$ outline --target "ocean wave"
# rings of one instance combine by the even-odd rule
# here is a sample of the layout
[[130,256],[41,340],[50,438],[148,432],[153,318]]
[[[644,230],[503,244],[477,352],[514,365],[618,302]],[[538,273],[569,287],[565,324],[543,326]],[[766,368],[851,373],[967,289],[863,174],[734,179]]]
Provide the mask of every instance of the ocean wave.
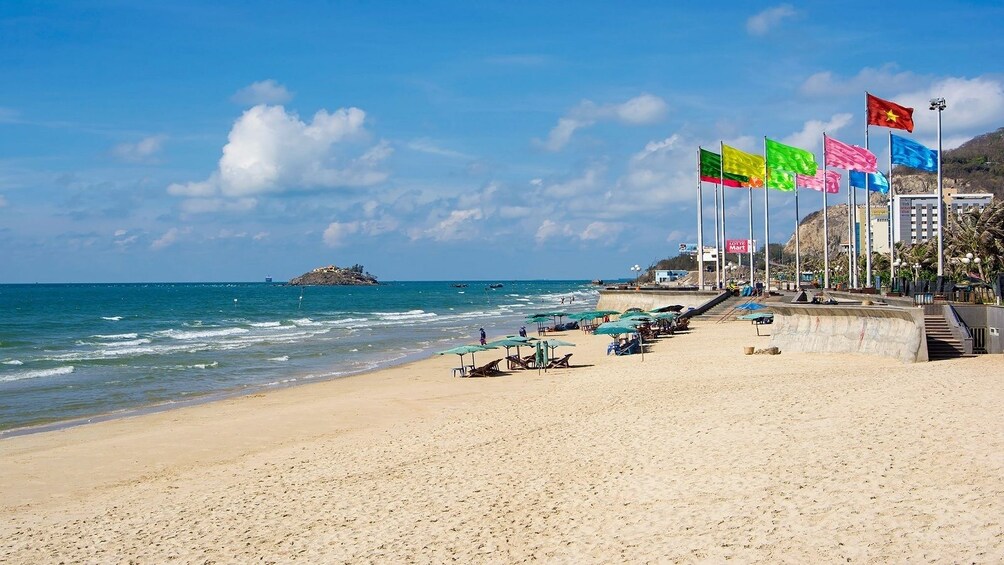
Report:
[[317,322],[309,318],[303,318],[299,319],[295,319],[290,321],[298,326],[318,326],[323,325],[319,322]]
[[109,321],[118,321],[122,319],[124,317],[120,316],[112,316],[108,317],[102,316],[102,319]]
[[136,346],[151,343],[151,340],[146,338],[137,339],[124,341],[113,342],[105,344],[106,347],[111,347],[115,348]]
[[37,378],[52,376],[69,374],[74,372],[74,366],[62,366],[49,369],[32,370],[14,373],[8,375],[0,376],[0,381],[5,382],[9,382],[26,379]]
[[15,359],[10,359],[12,360],[6,360],[2,362],[2,364],[7,365],[23,365],[23,362],[19,360]]
[[390,321],[395,321],[419,319],[425,319],[438,317],[438,314],[421,310],[410,310],[403,312],[374,312],[374,314],[383,320]]
[[91,337],[101,339],[112,340],[116,340],[120,339],[125,340],[133,340],[138,337],[138,333],[125,333],[121,334],[109,334],[105,335],[101,334],[92,335]]
[[218,367],[218,361],[213,361],[215,362],[207,363],[195,364],[186,366],[186,368],[202,369],[213,368]]
[[348,325],[354,323],[361,322],[365,322],[370,321],[366,318],[356,318],[350,317],[341,319],[328,321],[324,322],[330,325]]
[[254,322],[249,324],[250,326],[258,328],[272,328],[281,327],[282,323],[278,321],[271,321],[269,322]]
[[242,328],[220,328],[216,329],[209,329],[202,331],[184,331],[172,329],[157,333],[178,340],[188,340],[203,339],[248,333],[249,330]]
[[269,361],[282,362],[290,360],[288,355],[284,355],[282,356],[270,358],[266,359]]

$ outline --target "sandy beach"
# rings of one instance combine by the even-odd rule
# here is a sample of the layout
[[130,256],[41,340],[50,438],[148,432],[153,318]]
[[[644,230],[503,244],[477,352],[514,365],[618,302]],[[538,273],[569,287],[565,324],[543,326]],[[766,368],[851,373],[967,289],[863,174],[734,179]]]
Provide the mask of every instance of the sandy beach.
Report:
[[[644,356],[606,357],[608,338],[567,331],[558,337],[575,342],[571,369],[523,372],[487,379],[452,378],[456,356],[442,356],[359,376],[0,441],[0,556],[8,563],[113,562],[283,563],[602,562],[995,562],[1004,561],[1004,375],[999,355],[915,365],[870,356],[796,353],[743,356],[743,345],[767,345],[749,324],[697,320],[691,332],[660,339]],[[502,355],[479,355],[479,364]]]

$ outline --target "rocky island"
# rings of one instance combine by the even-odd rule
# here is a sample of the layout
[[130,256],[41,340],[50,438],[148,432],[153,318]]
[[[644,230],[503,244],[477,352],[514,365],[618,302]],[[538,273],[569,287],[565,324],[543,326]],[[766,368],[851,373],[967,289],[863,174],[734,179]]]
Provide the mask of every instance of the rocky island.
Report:
[[357,264],[343,269],[333,265],[318,268],[290,280],[288,284],[292,286],[323,286],[346,285],[375,285],[379,284],[375,276],[365,272],[362,265]]

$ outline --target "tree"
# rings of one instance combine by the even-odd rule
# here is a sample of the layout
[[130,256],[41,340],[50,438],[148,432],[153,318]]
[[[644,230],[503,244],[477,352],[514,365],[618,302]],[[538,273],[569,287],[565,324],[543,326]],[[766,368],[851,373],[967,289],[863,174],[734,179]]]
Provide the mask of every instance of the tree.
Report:
[[950,214],[946,221],[945,238],[945,247],[946,261],[955,275],[962,278],[970,267],[959,260],[969,253],[981,259],[980,272],[994,274],[1004,271],[1004,219],[1004,201],[996,201],[981,211],[975,210],[956,215]]

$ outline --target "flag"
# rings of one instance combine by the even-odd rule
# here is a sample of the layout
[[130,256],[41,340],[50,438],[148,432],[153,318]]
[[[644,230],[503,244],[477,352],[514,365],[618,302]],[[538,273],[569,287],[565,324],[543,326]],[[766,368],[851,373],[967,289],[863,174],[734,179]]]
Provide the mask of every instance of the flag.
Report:
[[723,168],[727,172],[748,177],[748,184],[754,187],[759,187],[763,186],[763,180],[765,165],[763,157],[748,153],[742,151],[723,144],[722,149]]
[[912,116],[914,109],[902,106],[890,101],[884,100],[866,92],[867,102],[867,124],[874,125],[897,129],[903,129],[909,132],[913,131],[914,125]]
[[[825,172],[820,168],[814,176],[796,175],[796,185],[802,187],[822,192],[824,185],[823,177]],[[831,194],[839,193],[840,179],[840,174],[835,171],[826,171],[825,180],[826,193]]]
[[795,173],[788,171],[780,170],[773,168],[768,168],[768,175],[766,184],[767,188],[790,192],[795,190]]
[[742,187],[744,183],[748,181],[747,177],[730,173],[722,173],[721,162],[721,156],[718,154],[700,148],[700,172],[701,180],[707,182],[717,184],[721,183],[725,186],[736,188]]
[[855,170],[865,172],[877,172],[877,159],[875,155],[866,149],[857,146],[845,144],[833,138],[824,136],[825,142],[825,157],[826,165],[849,170]]
[[814,155],[808,151],[780,143],[769,139],[765,139],[766,159],[768,168],[811,176],[816,174],[817,166]]
[[904,165],[917,169],[932,172],[937,172],[938,155],[937,151],[930,149],[923,145],[906,138],[891,134],[891,141],[892,163]]
[[[868,190],[887,194],[890,189],[887,178],[880,172],[872,173],[864,173],[856,171],[849,171],[849,186],[856,188],[867,188]],[[866,175],[868,187],[866,187]]]

